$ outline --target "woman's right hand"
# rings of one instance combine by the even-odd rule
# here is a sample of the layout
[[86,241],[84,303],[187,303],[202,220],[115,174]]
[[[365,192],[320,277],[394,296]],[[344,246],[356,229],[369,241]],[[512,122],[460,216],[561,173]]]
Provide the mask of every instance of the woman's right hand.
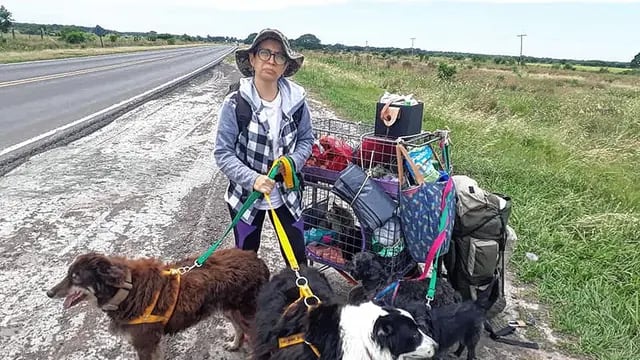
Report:
[[258,191],[264,194],[266,193],[266,194],[270,193],[273,189],[275,185],[275,181],[269,178],[268,176],[264,175],[259,175],[256,180],[253,186],[254,190]]

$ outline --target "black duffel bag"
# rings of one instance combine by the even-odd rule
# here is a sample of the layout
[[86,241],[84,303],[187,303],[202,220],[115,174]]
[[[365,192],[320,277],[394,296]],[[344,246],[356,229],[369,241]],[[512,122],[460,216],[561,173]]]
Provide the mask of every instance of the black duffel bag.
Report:
[[368,230],[374,230],[382,226],[394,215],[397,205],[393,199],[384,191],[382,187],[370,179],[363,169],[356,164],[350,163],[340,174],[339,178],[335,181],[332,191],[343,200],[349,203],[359,221],[364,228]]

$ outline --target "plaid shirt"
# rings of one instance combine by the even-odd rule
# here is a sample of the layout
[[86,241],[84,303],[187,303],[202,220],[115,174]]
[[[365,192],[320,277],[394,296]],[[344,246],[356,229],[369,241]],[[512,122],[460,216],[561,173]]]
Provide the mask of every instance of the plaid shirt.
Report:
[[[241,79],[239,92],[252,108],[252,118],[245,133],[238,129],[235,111],[236,103],[234,93],[227,96],[220,109],[218,129],[214,154],[217,163],[221,171],[231,180],[224,198],[235,211],[239,211],[253,189],[253,185],[260,174],[267,174],[273,162],[273,150],[267,136],[269,128],[268,120],[259,118],[259,114],[262,109],[262,103],[256,91],[251,78]],[[309,112],[306,103],[304,90],[299,86],[283,78],[278,83],[282,102],[282,121],[279,140],[284,155],[289,155],[293,160],[298,171],[300,170],[311,153],[311,147],[314,140]],[[298,190],[287,190],[282,183],[278,182],[278,186],[285,205],[296,220],[302,216],[302,193]],[[245,223],[252,223],[259,210],[252,205],[242,218]],[[301,106],[305,107],[297,127],[292,116]]]

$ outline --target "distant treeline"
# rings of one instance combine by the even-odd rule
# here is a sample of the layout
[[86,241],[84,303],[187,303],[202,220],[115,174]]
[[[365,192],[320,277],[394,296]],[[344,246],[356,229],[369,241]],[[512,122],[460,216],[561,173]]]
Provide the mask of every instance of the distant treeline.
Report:
[[[332,45],[323,45],[324,49],[332,51],[365,52],[377,54],[384,56],[408,56],[412,54],[422,59],[429,57],[445,57],[458,60],[470,59],[475,62],[494,62],[498,64],[517,64],[520,60],[519,56],[499,55],[483,54],[459,52],[431,51],[419,49],[384,47],[373,47],[351,46],[340,44],[334,44]],[[623,62],[596,60],[584,60],[543,58],[527,56],[523,56],[521,60],[525,63],[556,64],[562,65],[567,64],[588,66],[601,67],[607,67],[630,68],[630,62]]]
[[[377,54],[386,57],[391,56],[406,56],[413,55],[422,59],[429,57],[447,57],[456,60],[470,59],[475,62],[494,62],[498,64],[517,64],[521,59],[517,56],[481,54],[459,52],[431,51],[419,49],[388,47],[375,47],[353,46],[338,44],[323,44],[314,34],[305,34],[291,41],[291,46],[301,50],[309,49],[342,52],[364,52]],[[243,39],[227,36],[212,36],[208,35],[205,37],[197,35],[158,33],[154,31],[144,32],[124,32],[100,28],[106,34],[112,34],[120,36],[128,36],[140,39],[143,38],[154,41],[156,39],[179,39],[183,41],[240,43],[249,44],[255,39],[256,32]],[[61,36],[72,31],[79,31],[96,34],[96,27],[74,26],[51,24],[14,23],[15,30],[25,34],[38,35],[43,34],[51,36]],[[596,60],[584,60],[544,58],[523,56],[522,61],[526,63],[554,64],[565,65],[579,65],[606,68],[607,67],[630,68],[630,62],[623,62]]]
[[[120,36],[125,36],[137,38],[144,38],[150,40],[161,39],[165,40],[174,39],[179,39],[185,41],[212,42],[230,42],[241,41],[233,37],[221,36],[193,36],[186,34],[181,34],[157,33],[156,31],[142,32],[125,32],[107,29],[102,29],[105,34],[114,34]],[[19,23],[14,23],[14,28],[18,33],[33,35],[41,35],[41,33],[50,36],[62,36],[66,33],[79,31],[82,32],[96,34],[96,27],[91,27],[71,25],[49,24]]]

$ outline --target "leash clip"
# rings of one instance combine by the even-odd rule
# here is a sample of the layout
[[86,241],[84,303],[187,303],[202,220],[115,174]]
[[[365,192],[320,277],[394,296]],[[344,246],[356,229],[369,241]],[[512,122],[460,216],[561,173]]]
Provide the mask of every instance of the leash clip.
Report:
[[179,275],[183,275],[191,270],[196,267],[200,267],[203,265],[198,263],[197,258],[194,262],[194,264],[190,266],[185,266],[178,268],[177,267],[177,271],[181,274]]
[[308,284],[309,284],[308,280],[305,276],[300,276],[299,272],[295,270],[297,278],[296,281],[296,285],[299,289],[299,291],[304,303],[308,308],[319,305],[321,301],[311,290]]
[[426,296],[426,301],[425,305],[428,311],[430,311],[432,309],[431,304],[432,300],[433,302],[433,297],[429,296]]

